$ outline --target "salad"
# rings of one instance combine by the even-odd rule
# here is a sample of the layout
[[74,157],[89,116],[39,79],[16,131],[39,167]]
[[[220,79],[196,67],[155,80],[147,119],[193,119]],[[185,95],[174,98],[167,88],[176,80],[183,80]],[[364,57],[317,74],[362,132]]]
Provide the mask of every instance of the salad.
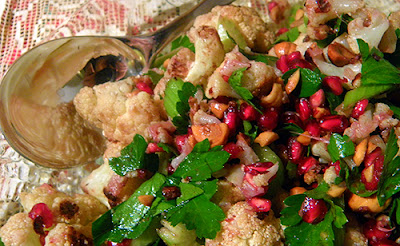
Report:
[[[376,9],[367,7],[362,0],[307,0],[303,3],[291,5],[284,0],[273,0],[268,3],[268,12],[271,23],[266,24],[254,9],[241,6],[217,6],[209,13],[198,17],[190,30],[172,43],[170,49],[157,59],[152,69],[142,76],[124,78],[124,58],[108,56],[94,59],[86,67],[86,85],[74,99],[75,109],[84,120],[102,130],[108,144],[102,162],[80,185],[85,194],[67,195],[46,184],[20,196],[24,212],[14,215],[0,230],[0,236],[4,245],[302,245],[400,245],[400,159],[399,155],[400,111],[398,95],[400,80],[399,62],[400,12],[385,14]],[[113,73],[112,66],[122,68]],[[107,72],[108,80],[101,76]]]

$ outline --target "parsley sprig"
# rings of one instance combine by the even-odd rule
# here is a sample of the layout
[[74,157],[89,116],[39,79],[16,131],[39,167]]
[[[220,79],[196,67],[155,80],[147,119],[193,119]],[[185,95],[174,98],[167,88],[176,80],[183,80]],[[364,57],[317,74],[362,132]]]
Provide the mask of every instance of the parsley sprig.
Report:
[[167,113],[172,119],[173,124],[177,127],[177,131],[182,134],[184,134],[187,132],[187,128],[189,124],[189,118],[188,113],[190,109],[189,102],[188,102],[190,97],[194,96],[198,88],[191,83],[182,81],[181,79],[171,79],[167,84],[165,91],[164,104]]
[[[174,226],[180,223],[184,223],[189,230],[195,229],[196,233],[199,238],[214,238],[220,229],[220,222],[226,217],[220,207],[210,201],[211,198],[217,190],[217,179],[210,180],[212,173],[221,169],[229,158],[229,154],[219,146],[210,149],[210,142],[206,139],[196,145],[176,170],[174,174],[170,176],[166,176],[160,173],[156,173],[153,177],[142,184],[128,200],[113,208],[106,213],[93,223],[92,231],[95,245],[100,245],[106,241],[121,242],[124,238],[135,239],[145,232],[153,221],[161,217],[165,218]],[[174,199],[168,200],[162,195],[161,191],[164,186],[178,186],[182,195]],[[150,195],[155,198],[150,206],[146,206],[139,201],[139,197],[145,195]]]
[[[325,193],[329,190],[329,186],[327,183],[323,182],[315,189],[302,194],[294,195],[286,198],[284,202],[287,207],[282,210],[281,215],[281,223],[286,226],[287,226],[284,231],[286,240],[286,242],[289,246],[304,245],[314,246],[319,245],[343,245],[344,226],[347,222],[347,219],[344,213],[344,202],[340,199],[333,199]],[[322,199],[329,205],[329,209],[323,220],[317,224],[311,224],[303,221],[299,213],[303,202],[306,196],[316,199]]]

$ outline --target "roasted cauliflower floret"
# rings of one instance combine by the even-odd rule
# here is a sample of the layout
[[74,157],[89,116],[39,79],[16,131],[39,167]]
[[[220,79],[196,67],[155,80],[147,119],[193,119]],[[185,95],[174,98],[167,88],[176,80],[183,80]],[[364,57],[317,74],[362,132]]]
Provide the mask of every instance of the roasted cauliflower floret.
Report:
[[53,229],[49,231],[48,235],[45,238],[45,246],[59,246],[82,245],[93,245],[93,240],[91,234],[91,227],[89,226],[74,225],[70,225],[63,223],[58,223]]
[[219,96],[224,96],[236,98],[240,98],[238,94],[234,91],[225,79],[230,77],[235,70],[242,68],[247,68],[247,70],[243,72],[242,82],[242,86],[250,91],[254,96],[265,95],[269,93],[273,84],[277,81],[277,77],[272,67],[265,64],[265,63],[248,60],[245,56],[236,49],[226,54],[225,58],[222,64],[215,70],[213,74],[209,77],[207,87],[205,91],[207,98],[216,98]]
[[189,36],[194,43],[196,50],[195,57],[195,61],[192,65],[185,80],[190,82],[196,85],[204,85],[207,83],[207,79],[213,72],[222,62],[224,58],[225,52],[222,44],[217,33],[216,29],[206,26],[201,26],[195,29],[192,28],[189,32]]
[[181,48],[176,55],[175,55],[170,59],[166,68],[166,72],[164,73],[164,77],[159,81],[154,89],[154,93],[156,97],[163,97],[167,82],[172,78],[179,78],[184,79],[188,74],[191,67],[194,62],[195,58],[195,54],[190,49],[186,48]]
[[248,47],[255,51],[260,52],[267,52],[269,46],[274,42],[275,36],[273,33],[268,30],[266,25],[262,19],[254,9],[242,6],[234,6],[231,5],[227,6],[218,6],[212,9],[210,13],[200,16],[195,20],[194,26],[195,28],[206,25],[213,27],[217,29],[220,22],[219,18],[225,18],[233,22],[246,41]]
[[280,221],[274,217],[271,210],[270,214],[263,219],[259,219],[257,214],[248,203],[243,201],[237,203],[230,208],[227,213],[227,217],[221,224],[222,227],[216,238],[212,240],[206,239],[206,246],[218,246],[239,245],[243,246],[270,245],[283,245],[283,231],[280,227]]
[[110,82],[92,87],[83,87],[74,99],[74,104],[79,114],[85,119],[99,128],[103,129],[104,135],[108,140],[121,142],[125,146],[129,144],[136,133],[148,137],[147,128],[151,123],[161,121],[165,115],[163,109],[158,104],[159,102],[154,100],[148,93],[142,92],[134,91],[134,82],[130,79],[116,82]]
[[30,246],[41,246],[40,239],[39,235],[35,232],[33,225],[33,220],[29,217],[27,213],[19,213],[10,217],[7,222],[0,230],[0,235],[1,239],[6,246],[19,246],[23,245]]
[[36,203],[44,203],[49,207],[52,212],[56,222],[64,222],[72,224],[76,224],[87,225],[96,219],[102,214],[106,212],[107,208],[100,201],[93,197],[88,195],[77,194],[72,197],[67,195],[64,193],[57,191],[49,185],[45,184],[35,189],[30,193],[22,192],[20,195],[21,203],[25,211],[29,212]]

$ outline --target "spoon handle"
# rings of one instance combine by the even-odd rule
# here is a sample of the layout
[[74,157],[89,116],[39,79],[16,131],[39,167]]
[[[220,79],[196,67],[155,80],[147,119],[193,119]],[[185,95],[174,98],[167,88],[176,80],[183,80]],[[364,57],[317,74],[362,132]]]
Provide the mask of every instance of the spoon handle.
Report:
[[203,0],[195,6],[184,14],[173,21],[167,25],[155,32],[149,34],[138,36],[127,37],[123,38],[125,43],[132,47],[136,49],[140,49],[144,56],[148,66],[152,63],[158,53],[168,44],[190,27],[193,23],[196,17],[200,15],[208,12],[217,5],[225,5],[229,4],[233,2],[233,0]]

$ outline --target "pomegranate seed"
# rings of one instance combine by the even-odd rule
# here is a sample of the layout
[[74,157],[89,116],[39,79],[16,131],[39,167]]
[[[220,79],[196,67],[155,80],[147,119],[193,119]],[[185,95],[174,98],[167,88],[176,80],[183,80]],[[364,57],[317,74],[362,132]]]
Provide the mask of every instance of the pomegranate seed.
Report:
[[230,102],[228,108],[224,113],[224,115],[223,122],[228,125],[229,130],[231,134],[233,134],[237,131],[236,130],[241,122],[241,121],[238,110],[235,103]]
[[247,200],[248,204],[257,212],[266,212],[270,211],[271,207],[271,201],[267,199],[256,197],[250,198],[252,199]]
[[278,124],[278,118],[279,116],[277,110],[274,108],[268,108],[268,109],[264,111],[263,115],[259,116],[259,117],[257,120],[258,125],[263,131],[272,130],[276,128]]
[[293,60],[289,62],[289,69],[294,69],[299,67],[302,68],[313,69],[313,67],[310,63],[303,59],[293,59]]
[[297,164],[303,156],[304,150],[304,146],[293,137],[292,136],[289,140],[288,147],[288,156],[291,161]]
[[336,175],[339,175],[340,173],[341,168],[340,163],[340,161],[336,161],[337,162],[332,163],[334,162],[331,162],[330,165],[335,167],[335,171]]
[[255,108],[245,102],[240,105],[240,118],[243,120],[252,121],[256,120],[259,114]]
[[313,108],[319,107],[324,104],[325,100],[325,94],[323,90],[324,89],[320,89],[312,95],[310,97],[310,106]]
[[364,184],[366,189],[372,191],[372,190],[376,190],[378,187],[379,179],[381,175],[383,170],[384,156],[382,153],[382,150],[378,147],[371,153],[366,155],[364,159],[364,163],[365,167],[361,173],[361,180]]
[[311,115],[311,111],[312,112],[310,107],[309,102],[306,98],[300,98],[300,99],[296,104],[296,111],[299,115],[299,116],[302,121],[306,121]]
[[268,3],[267,8],[268,6],[268,11],[271,12],[274,7],[278,6],[277,2],[273,1],[272,1]]
[[167,171],[168,175],[172,175],[175,171],[175,169],[169,162],[167,166]]
[[283,120],[282,118],[283,123],[291,123],[300,126],[302,129],[303,123],[300,119],[299,115],[295,112],[291,111],[285,111],[283,115]]
[[276,65],[276,67],[283,73],[285,73],[290,70],[289,64],[288,55],[283,55],[277,60]]
[[302,58],[302,56],[300,52],[298,51],[294,51],[296,52],[293,52],[289,54],[288,55],[288,61],[291,62],[295,60],[301,60]]
[[225,96],[219,96],[216,98],[214,99],[219,103],[228,104],[230,102],[230,98],[229,98]]
[[120,243],[114,243],[116,242],[107,241],[107,246],[127,246],[131,245],[132,239],[125,239]]
[[355,106],[353,110],[352,111],[351,117],[358,119],[365,111],[368,105],[368,101],[367,99],[363,99],[363,100],[358,101]]
[[338,133],[343,133],[345,129],[349,126],[349,122],[347,118],[345,116],[339,115],[327,115],[329,116],[324,116],[320,119],[319,124],[320,128],[326,131]]
[[344,92],[343,91],[342,83],[346,81],[337,76],[328,76],[323,79],[323,84],[328,87],[329,87],[332,92],[336,95],[340,95]]
[[192,134],[191,128],[189,128],[188,131],[188,133],[184,135],[179,135],[175,137],[175,144],[179,153],[182,153],[183,150],[185,145],[186,145],[189,140],[189,138]]
[[311,157],[307,157],[301,160],[297,168],[297,171],[298,175],[303,175],[313,168],[317,166],[319,163],[315,158],[310,156]]
[[306,126],[305,131],[309,132],[311,136],[316,137],[320,137],[321,131],[321,130],[318,123],[315,119],[312,119],[308,121]]
[[54,221],[53,215],[51,211],[48,206],[44,203],[39,203],[34,205],[28,215],[31,219],[35,221],[37,218],[41,218],[40,219],[43,223],[42,225],[46,228],[48,228],[52,226]]
[[321,199],[315,199],[307,197],[306,197],[299,212],[299,214],[305,222],[313,224],[316,224],[323,220],[328,210],[326,205],[324,201]]
[[267,173],[270,168],[274,165],[272,162],[258,162],[256,163],[244,166],[244,172],[252,175],[256,175],[260,174]]
[[135,85],[137,86],[135,87],[141,91],[147,92],[148,94],[152,95],[154,94],[153,90],[147,83],[143,82],[139,82]]
[[160,152],[164,152],[164,150],[160,147],[156,144],[158,143],[149,143],[146,150],[146,153],[150,154],[153,153]]
[[230,159],[234,159],[239,158],[239,157],[243,152],[244,151],[242,147],[234,143],[230,142],[226,144],[225,144],[223,148],[223,150],[227,151],[230,155]]
[[382,240],[375,242],[370,242],[370,245],[373,246],[397,246],[400,245],[395,242],[391,240],[387,239],[382,239]]
[[181,196],[181,192],[179,187],[175,186],[166,186],[162,188],[162,194],[165,198],[167,200],[171,200],[176,198],[180,196]]
[[383,227],[385,228],[379,228],[378,225],[377,221],[375,219],[371,219],[364,224],[363,229],[363,233],[369,240],[374,241],[380,241],[380,240],[389,238],[392,232],[389,224],[388,226],[389,228]]
[[227,75],[223,75],[222,77],[225,82],[228,82],[230,77]]
[[276,35],[279,36],[289,31],[289,29],[287,28],[280,28],[277,33]]

